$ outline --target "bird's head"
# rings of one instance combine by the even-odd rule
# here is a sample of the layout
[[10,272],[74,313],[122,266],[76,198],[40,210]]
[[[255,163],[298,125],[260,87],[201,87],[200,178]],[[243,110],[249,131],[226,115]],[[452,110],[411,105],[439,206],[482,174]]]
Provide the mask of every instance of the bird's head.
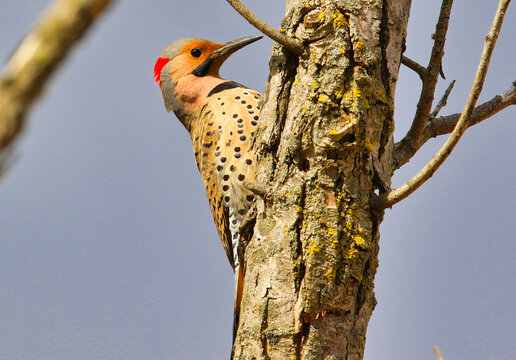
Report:
[[240,38],[221,45],[204,39],[194,38],[189,38],[175,41],[165,48],[156,62],[154,69],[154,77],[161,90],[167,111],[173,111],[186,128],[190,129],[190,122],[204,104],[209,93],[214,87],[225,81],[219,77],[219,69],[224,62],[231,54],[245,46],[262,38],[262,36],[252,36]]

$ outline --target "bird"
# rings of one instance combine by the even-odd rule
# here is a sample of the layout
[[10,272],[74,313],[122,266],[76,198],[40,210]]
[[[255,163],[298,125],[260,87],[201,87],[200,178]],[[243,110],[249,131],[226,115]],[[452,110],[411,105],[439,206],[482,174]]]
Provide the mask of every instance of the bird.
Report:
[[260,110],[258,106],[261,94],[236,82],[224,79],[219,74],[220,68],[227,58],[236,51],[262,38],[262,36],[250,36],[240,38],[221,44],[198,38],[181,39],[171,43],[161,53],[154,66],[154,75],[155,81],[161,90],[166,110],[173,112],[189,133],[191,139],[197,166],[204,185],[215,224],[224,249],[235,274],[233,341],[235,338],[238,325],[244,278],[242,262],[244,249],[241,243],[240,227],[253,202],[254,194],[244,186],[245,182],[256,182],[255,172],[257,159],[252,147],[256,134]]

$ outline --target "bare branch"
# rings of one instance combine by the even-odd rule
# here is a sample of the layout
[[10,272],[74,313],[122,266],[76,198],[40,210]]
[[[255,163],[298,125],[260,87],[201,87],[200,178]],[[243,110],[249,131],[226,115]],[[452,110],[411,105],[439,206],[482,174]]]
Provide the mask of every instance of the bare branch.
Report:
[[228,3],[238,12],[252,25],[260,31],[272,39],[290,50],[295,53],[299,55],[305,50],[301,42],[293,38],[289,37],[282,33],[260,18],[252,12],[244,5],[238,0],[227,0]]
[[[502,110],[511,105],[516,105],[516,81],[504,94],[495,96],[494,98],[476,107],[471,116],[468,127],[475,125],[492,116]],[[423,135],[423,143],[430,139],[440,135],[452,132],[460,117],[460,112],[452,115],[442,117],[430,120],[425,128]]]
[[456,81],[454,80],[453,80],[448,87],[437,105],[434,110],[430,115],[430,119],[432,119],[436,117],[439,113],[442,108],[447,105],[447,100],[453,88]]
[[406,135],[401,141],[402,144],[410,149],[415,148],[423,132],[426,123],[429,116],[434,98],[435,89],[441,70],[441,63],[444,52],[444,48],[449,21],[453,0],[443,0],[435,33],[432,37],[434,40],[432,51],[428,66],[426,70],[426,76],[422,77],[423,84],[414,119],[410,129]]
[[406,66],[412,70],[417,73],[422,80],[426,78],[428,75],[428,69],[425,67],[416,62],[409,58],[404,55],[403,54],[401,60],[402,64]]
[[470,118],[483,86],[493,51],[502,25],[506,10],[511,0],[500,0],[498,8],[489,34],[487,35],[482,55],[468,100],[464,109],[452,133],[446,142],[428,164],[411,179],[399,188],[388,193],[381,195],[376,201],[378,206],[385,208],[390,207],[409,196],[412,193],[431,177],[447,158],[459,141],[462,135],[468,126]]
[[[411,151],[399,143],[395,143],[393,155],[393,166],[394,170],[398,169],[409,161],[415,154],[429,139],[452,132],[460,117],[461,113],[456,113],[451,115],[439,117],[440,118],[429,119],[426,125],[419,143]],[[501,95],[497,95],[490,100],[480,105],[475,108],[468,123],[468,127],[475,125],[491,117],[500,111],[511,105],[516,105],[516,80],[510,88]]]
[[51,76],[58,67],[74,45],[81,39],[87,30],[112,1],[108,0],[55,0],[41,16],[32,30],[23,40],[15,51],[2,71],[0,78],[0,130],[0,152],[13,142],[23,127],[25,116],[34,102],[40,95]]
[[437,346],[433,346],[434,353],[436,354],[437,360],[443,360],[443,359]]

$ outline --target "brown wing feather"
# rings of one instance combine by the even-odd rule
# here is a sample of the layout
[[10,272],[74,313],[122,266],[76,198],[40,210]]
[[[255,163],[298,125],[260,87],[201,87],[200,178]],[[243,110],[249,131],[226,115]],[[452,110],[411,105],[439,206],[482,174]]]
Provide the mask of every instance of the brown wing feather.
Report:
[[219,184],[216,172],[216,168],[213,151],[220,138],[219,132],[212,129],[215,125],[214,113],[205,105],[202,109],[199,117],[199,121],[194,125],[198,125],[198,137],[192,139],[196,161],[201,177],[204,183],[214,221],[225,252],[232,267],[234,270],[233,253],[231,243],[231,235],[229,225],[229,209],[222,204],[222,190]]
[[255,159],[251,146],[256,128],[259,111],[257,104],[260,95],[252,90],[244,88],[232,88],[216,93],[209,97],[191,131],[194,150],[199,171],[204,182],[214,220],[225,251],[233,268],[235,263],[233,255],[232,239],[239,230],[240,223],[251,203],[252,195],[243,185],[244,181],[255,181],[254,173]]

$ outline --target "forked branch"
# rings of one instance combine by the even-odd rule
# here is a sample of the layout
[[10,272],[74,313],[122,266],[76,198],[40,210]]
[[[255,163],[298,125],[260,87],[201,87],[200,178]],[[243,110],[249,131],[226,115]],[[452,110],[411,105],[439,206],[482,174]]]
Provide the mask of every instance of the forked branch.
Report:
[[482,89],[486,76],[490,61],[503,21],[510,0],[500,0],[496,14],[490,31],[486,38],[485,44],[477,72],[467,103],[451,135],[442,147],[429,163],[411,179],[399,188],[385,194],[380,195],[376,200],[377,207],[382,208],[386,208],[390,207],[409,196],[412,193],[431,177],[447,158],[460,139],[467,127],[474,108]]
[[435,32],[433,35],[434,42],[428,66],[425,68],[406,57],[402,57],[402,63],[418,73],[422,80],[422,88],[415,115],[411,127],[404,138],[399,142],[404,146],[410,149],[415,147],[418,143],[430,114],[435,92],[436,85],[441,71],[442,58],[444,54],[444,48],[453,0],[443,0],[440,11],[440,13]]
[[401,63],[406,66],[418,74],[421,79],[424,80],[428,75],[428,69],[415,61],[409,58],[402,54]]
[[295,53],[299,55],[303,52],[304,48],[301,42],[293,38],[289,37],[282,33],[260,18],[252,12],[244,5],[238,0],[227,0],[228,3],[239,13],[252,25],[260,31],[272,39],[290,50]]
[[[430,139],[442,135],[451,133],[456,125],[460,117],[460,112],[455,114],[429,119],[426,125],[419,143],[412,150],[402,146],[399,142],[395,144],[393,154],[393,169],[395,170],[399,168],[409,161],[422,146]],[[500,111],[512,105],[516,105],[516,81],[501,95],[497,95],[490,100],[478,106],[474,109],[468,124],[468,127],[475,125],[491,117]]]
[[[501,95],[497,95],[492,99],[476,107],[471,116],[468,127],[479,123],[511,105],[516,105],[516,80],[508,90]],[[425,143],[428,139],[436,137],[443,134],[450,133],[453,129],[460,117],[460,113],[441,117],[430,120],[425,128],[423,135],[423,140]]]

